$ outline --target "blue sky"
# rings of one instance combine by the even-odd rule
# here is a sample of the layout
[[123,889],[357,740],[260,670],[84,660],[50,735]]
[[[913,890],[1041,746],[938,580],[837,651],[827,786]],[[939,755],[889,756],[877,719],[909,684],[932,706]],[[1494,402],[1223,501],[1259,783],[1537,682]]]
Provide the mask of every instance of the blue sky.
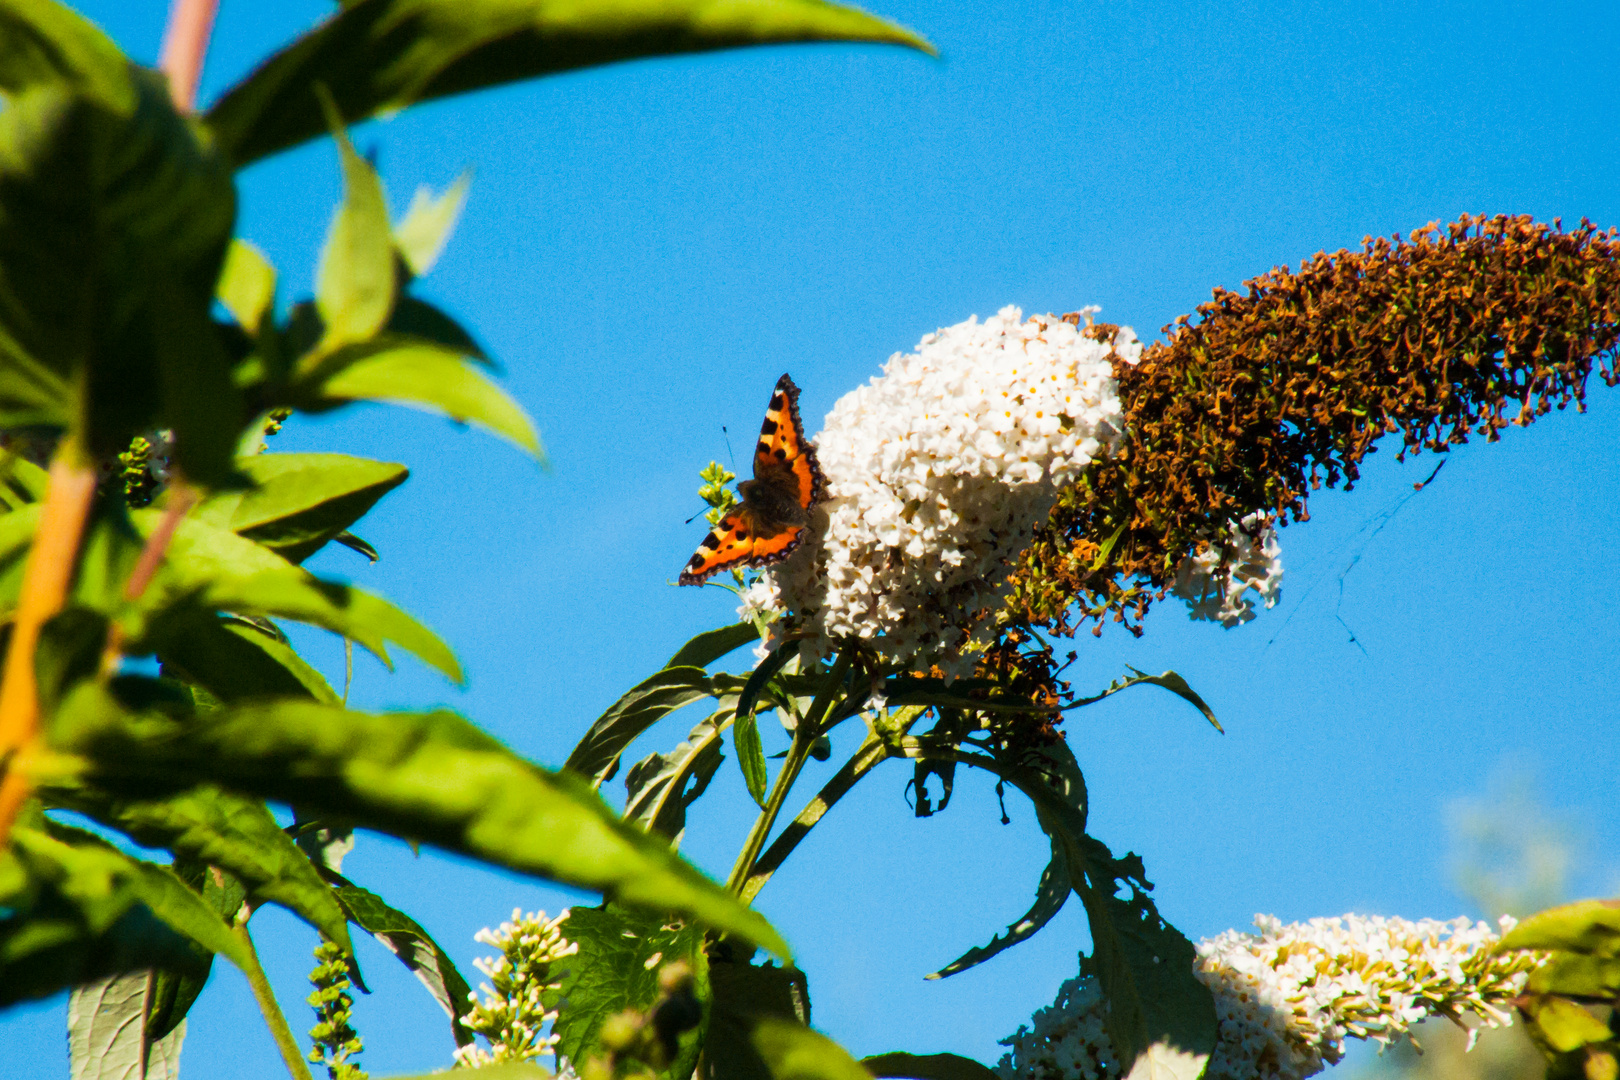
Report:
[[[812,429],[836,400],[929,330],[1008,305],[1059,313],[1093,303],[1146,336],[1223,287],[1316,252],[1476,211],[1620,224],[1620,91],[1612,77],[1620,14],[1600,3],[935,3],[901,0],[877,8],[937,43],[941,60],[881,47],[793,47],[616,66],[435,104],[357,129],[402,209],[415,187],[474,172],[466,216],[422,292],[463,320],[505,367],[507,385],[536,418],[552,459],[545,472],[499,441],[403,410],[366,409],[288,428],[277,449],[336,449],[408,463],[414,475],[360,529],[385,555],[369,569],[345,550],[320,555],[317,569],[353,577],[413,610],[457,648],[471,677],[464,693],[407,660],[396,675],[359,661],[352,701],[365,708],[455,706],[532,758],[556,765],[603,707],[696,632],[730,620],[729,595],[670,585],[701,535],[696,470],[749,440],[777,375],[792,372]],[[1489,790],[1493,775],[1531,770],[1549,806],[1582,824],[1591,841],[1574,890],[1587,894],[1620,888],[1616,545],[1620,537],[1620,399],[1594,380],[1590,408],[1459,449],[1433,486],[1406,500],[1434,463],[1375,455],[1355,493],[1321,493],[1311,521],[1283,532],[1288,577],[1280,606],[1236,631],[1194,623],[1167,603],[1139,642],[1117,632],[1078,643],[1077,687],[1101,686],[1129,665],[1184,673],[1224,720],[1222,737],[1174,698],[1145,688],[1073,715],[1066,731],[1091,785],[1095,835],[1144,856],[1163,913],[1195,939],[1274,913],[1287,920],[1351,911],[1445,918],[1468,911],[1447,872],[1447,805]],[[758,901],[794,945],[810,980],[816,1024],[858,1052],[950,1050],[994,1062],[997,1045],[1072,974],[1086,931],[1075,904],[1035,940],[951,981],[921,978],[1024,912],[1045,857],[1031,811],[1012,799],[1004,828],[990,784],[965,776],[947,814],[916,822],[901,797],[908,770],[896,763],[877,772],[825,821]],[[471,976],[478,927],[588,898],[367,837],[345,868],[430,928]],[[282,269],[285,296],[305,294],[339,184],[333,149],[319,144],[268,161],[243,174],[240,228]],[[380,948],[361,946],[371,994],[355,1007],[373,1076],[445,1066],[451,1046],[440,1012]],[[283,1075],[241,978],[221,964],[195,1013],[184,1059],[190,1076],[257,1078]],[[203,88],[205,101],[331,6],[224,0]],[[750,821],[748,798],[729,762],[690,825],[685,853],[722,878]],[[10,1076],[64,1077],[63,999],[0,1017]],[[252,924],[295,1028],[303,1031],[312,932],[270,910]],[[154,0],[78,4],[139,60],[155,60],[166,5]],[[678,740],[692,717],[659,727],[631,756]],[[312,654],[341,679],[341,650],[312,636]]]

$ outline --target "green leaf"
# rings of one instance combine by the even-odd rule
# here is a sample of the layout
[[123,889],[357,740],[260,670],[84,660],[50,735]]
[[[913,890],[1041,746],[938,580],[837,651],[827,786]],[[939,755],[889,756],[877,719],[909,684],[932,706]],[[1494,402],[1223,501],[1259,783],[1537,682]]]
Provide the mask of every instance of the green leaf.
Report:
[[628,820],[677,843],[684,830],[687,809],[706,789],[723,760],[721,735],[732,721],[732,710],[723,708],[695,726],[686,738],[666,755],[655,752],[634,765],[627,773],[625,780],[628,796],[625,815]]
[[394,229],[394,244],[413,277],[420,277],[426,274],[437,261],[463,209],[470,184],[470,174],[464,174],[440,195],[435,196],[426,185],[418,188],[404,217]]
[[[578,953],[561,963],[568,966],[560,988],[546,1004],[563,1004],[552,1030],[559,1038],[557,1052],[578,1070],[592,1058],[607,1053],[599,1038],[604,1021],[628,1008],[646,1013],[663,997],[658,980],[662,967],[682,960],[692,968],[697,998],[707,1019],[708,993],[707,962],[702,951],[704,934],[698,926],[671,921],[656,912],[629,911],[609,904],[600,908],[573,908],[559,929],[567,940],[578,945]],[[663,1074],[674,1080],[690,1078],[704,1040],[702,1023],[679,1036],[680,1052]]]
[[[1105,1024],[1120,1061],[1131,1063],[1126,1079],[1197,1080],[1216,1042],[1217,1022],[1212,994],[1192,973],[1196,954],[1190,941],[1160,916],[1148,893],[1151,888],[1138,857],[1115,858],[1105,845],[1085,833],[1087,802],[1083,776],[1066,744],[1058,743],[1014,764],[974,754],[956,754],[957,760],[994,772],[1032,798],[1042,828],[1062,848],[1072,887],[1085,905],[1093,941],[1092,956],[1082,959],[1082,970],[1095,975],[1109,1004]],[[918,751],[919,756],[947,756],[948,747]],[[1122,888],[1129,891],[1128,899],[1118,895]]]
[[1530,993],[1553,994],[1575,997],[1609,998],[1620,997],[1620,957],[1596,956],[1560,951],[1554,953],[1530,974],[1525,990]]
[[767,783],[767,769],[756,719],[752,713],[737,716],[733,729],[733,735],[738,762],[749,793],[760,807],[764,808]]
[[738,694],[736,709],[737,715],[751,714],[756,710],[759,698],[765,691],[768,682],[778,674],[797,654],[795,650],[779,648],[772,652],[754,668]]
[[476,423],[541,458],[544,454],[531,421],[518,404],[457,350],[427,341],[386,335],[336,353],[310,372],[297,389],[302,407],[318,412],[351,401],[380,401],[441,413],[456,421]]
[[348,7],[290,44],[231,90],[206,115],[222,146],[240,166],[321,135],[328,128],[310,88],[318,82],[329,88],[345,121],[351,123],[422,101],[526,79],[635,58],[698,52],[755,44],[842,40],[899,44],[933,52],[920,38],[897,26],[855,10],[816,0],[669,0],[600,0],[584,6],[557,0],[366,0]]
[[704,1045],[703,1070],[705,1080],[787,1080],[778,1070],[796,1037],[791,1034],[780,1036],[763,1047],[756,1041],[761,1025],[768,1019],[808,1033],[810,1002],[805,975],[795,969],[727,960],[724,953],[711,958],[709,976],[712,997]]
[[374,169],[354,149],[335,110],[322,95],[322,105],[327,108],[327,122],[338,145],[345,182],[345,201],[334,215],[318,269],[316,304],[325,328],[319,351],[328,352],[345,345],[368,340],[386,324],[392,308],[396,287],[393,245],[383,186]]
[[216,290],[217,297],[242,329],[252,336],[257,336],[264,327],[267,314],[271,316],[276,286],[276,272],[266,258],[253,244],[239,238],[233,239],[228,250]]
[[1196,707],[1216,729],[1224,734],[1224,730],[1210,707],[1190,686],[1183,677],[1173,671],[1166,671],[1159,675],[1150,675],[1130,666],[1135,678],[1118,681],[1097,698],[1087,699],[1086,704],[1135,685],[1147,684],[1159,686],[1174,693]]
[[1560,950],[1605,957],[1620,957],[1620,901],[1589,899],[1549,909],[1527,917],[1516,925],[1496,946],[1499,951],[1527,949],[1546,951]]
[[759,631],[753,623],[745,622],[705,632],[691,639],[666,663],[665,668],[686,666],[705,667],[735,650],[758,639]]
[[[479,1080],[557,1080],[551,1072],[541,1067],[524,1063],[508,1062],[500,1064],[478,1067]],[[445,1072],[440,1071],[435,1073],[388,1077],[384,1080],[444,1080]]]
[[402,294],[397,298],[393,312],[385,329],[386,333],[397,337],[416,339],[444,346],[461,356],[471,358],[487,368],[493,366],[484,349],[472,335],[455,320],[434,305],[408,294]]
[[[1026,914],[1010,926],[1005,934],[994,937],[987,945],[973,948],[948,965],[925,977],[932,980],[948,977],[985,961],[1002,951],[1031,937],[1045,926],[1064,906],[1072,887],[1062,844],[1053,839],[1051,860],[1041,875],[1034,904]],[[910,1074],[898,1073],[877,1075],[915,1075],[927,1080],[932,1074]]]
[[[199,605],[243,615],[287,618],[317,626],[355,640],[389,664],[386,642],[394,642],[459,683],[463,675],[449,647],[410,616],[388,602],[352,587],[321,580],[247,539],[194,518],[186,518],[176,530],[164,564],[141,604],[158,615],[173,607],[185,614]],[[142,534],[149,534],[161,518],[159,511],[143,510],[131,514]]]
[[873,1077],[912,1078],[916,1080],[995,1080],[997,1074],[987,1067],[972,1059],[949,1053],[918,1055],[902,1052],[894,1052],[862,1058],[860,1063]]
[[135,92],[131,84],[130,63],[114,42],[83,17],[53,0],[7,0],[0,4],[0,92],[16,94],[38,84],[59,83],[120,113],[132,109]]
[[471,1043],[474,1037],[461,1022],[471,990],[449,956],[425,930],[410,917],[388,905],[376,894],[344,880],[335,888],[335,894],[350,919],[396,956],[417,978],[449,1016],[453,1040],[459,1046]]
[[246,492],[216,496],[197,510],[198,516],[225,527],[275,551],[297,564],[346,531],[384,496],[408,479],[409,471],[404,465],[331,453],[285,454],[259,454],[238,459],[238,469],[255,484]]
[[596,721],[570,754],[563,767],[591,780],[592,786],[600,786],[616,773],[622,753],[634,740],[669,713],[710,695],[708,676],[700,666],[671,666],[657,672],[628,691]]
[[1565,1053],[1576,1050],[1590,1043],[1603,1043],[1615,1037],[1608,1026],[1579,1004],[1557,997],[1531,997],[1526,1003],[1533,1030],[1538,1039],[1554,1052]]
[[155,1041],[147,1037],[145,1020],[156,979],[152,972],[137,972],[104,978],[75,988],[69,998],[68,1032],[71,1080],[107,1080],[128,1076],[152,1080],[177,1080],[180,1048],[185,1034],[183,1024]]
[[275,625],[268,620],[219,615],[209,610],[181,605],[166,612],[148,634],[148,642],[166,670],[226,703],[266,697],[308,696],[325,704],[340,704],[340,698],[318,671],[300,657]]
[[676,912],[786,955],[786,944],[767,923],[670,851],[665,841],[619,820],[583,780],[567,772],[551,773],[520,758],[463,719],[450,713],[371,715],[300,701],[233,706],[182,721],[153,713],[130,715],[95,684],[81,684],[57,715],[52,739],[95,760],[104,783],[121,776],[127,784],[186,784],[209,781],[264,798],[297,803],[312,815],[338,818],[532,874],[594,890],[628,905]]
[[230,363],[208,313],[235,214],[235,196],[229,173],[187,119],[175,112],[156,74],[134,76],[127,108],[75,96],[62,85],[36,84],[10,100],[0,114],[0,424],[80,427],[89,452],[107,457],[125,448],[133,434],[160,426],[174,429],[176,462],[195,480],[213,485],[230,478],[229,454],[243,418],[240,397],[231,380]]
[[239,878],[247,888],[247,898],[255,903],[272,902],[289,909],[352,956],[345,912],[308,858],[279,826],[263,804],[205,784],[162,799],[123,799],[87,786],[47,789],[44,793],[54,804],[85,814],[97,822],[120,831],[143,846],[163,848],[181,859],[221,868]]
[[868,1080],[871,1076],[849,1052],[827,1037],[793,1021],[765,1015],[755,1020],[750,1039],[773,1080]]

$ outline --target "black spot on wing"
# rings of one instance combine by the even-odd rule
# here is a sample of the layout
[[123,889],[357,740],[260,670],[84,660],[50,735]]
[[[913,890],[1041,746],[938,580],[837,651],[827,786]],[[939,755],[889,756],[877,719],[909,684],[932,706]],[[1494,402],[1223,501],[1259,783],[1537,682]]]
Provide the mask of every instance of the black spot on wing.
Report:
[[775,448],[774,455],[780,460],[785,460],[787,456],[787,452],[785,448],[781,447]]
[[[701,548],[712,549],[718,548],[719,542],[714,534],[710,533],[704,539],[700,545]],[[699,563],[702,561],[700,556],[694,555],[693,563]]]
[[777,430],[779,425],[775,420],[767,416],[762,425],[762,436],[774,434]]

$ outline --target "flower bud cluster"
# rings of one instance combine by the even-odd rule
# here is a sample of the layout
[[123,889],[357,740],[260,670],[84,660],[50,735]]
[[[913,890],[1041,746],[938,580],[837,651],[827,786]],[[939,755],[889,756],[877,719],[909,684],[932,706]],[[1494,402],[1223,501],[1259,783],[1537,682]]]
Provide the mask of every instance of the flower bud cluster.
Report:
[[1170,591],[1186,601],[1191,619],[1217,621],[1229,628],[1254,619],[1256,599],[1269,609],[1280,600],[1283,571],[1280,546],[1274,524],[1267,514],[1255,513],[1230,524],[1228,535],[1205,548],[1201,553],[1182,559]]
[[[1444,1015],[1471,1031],[1512,1023],[1511,1004],[1537,959],[1529,953],[1491,954],[1499,936],[1485,924],[1462,919],[1446,922],[1348,915],[1285,925],[1273,917],[1256,916],[1257,935],[1230,931],[1199,943],[1196,975],[1213,992],[1219,1025],[1218,1041],[1204,1075],[1207,1080],[1302,1080],[1341,1060],[1347,1036],[1386,1043],[1405,1036],[1413,1025],[1432,1015]],[[1012,1049],[996,1068],[1003,1080],[1112,1080],[1122,1073],[1103,1026],[1106,1004],[1093,977],[1083,975],[1064,983],[1054,1004],[1035,1013],[1032,1024],[1002,1042]],[[1512,927],[1512,919],[1502,919],[1502,932]]]
[[1142,347],[1128,327],[1102,342],[1055,316],[1022,317],[1011,305],[981,324],[976,317],[924,337],[914,353],[892,356],[882,375],[838,400],[815,443],[827,490],[800,552],[768,571],[744,595],[743,616],[766,610],[792,612],[794,630],[810,632],[805,649],[819,660],[841,639],[863,638],[897,661],[939,662],[948,672],[972,666],[963,652],[976,613],[998,604],[1010,561],[1026,546],[1060,492],[1117,443],[1124,427],[1112,363],[1135,361]]
[[578,952],[578,944],[567,941],[559,928],[568,915],[567,909],[551,920],[542,912],[526,915],[515,909],[510,922],[503,923],[498,930],[481,929],[474,939],[500,950],[501,956],[476,959],[475,964],[493,985],[482,984],[483,1002],[470,993],[471,1011],[461,1018],[466,1028],[488,1040],[489,1050],[472,1044],[455,1050],[456,1067],[475,1068],[502,1063],[528,1061],[554,1051],[557,1039],[545,1029],[556,1017],[556,1010],[546,1010],[542,995],[560,989],[561,972],[553,968],[557,962]]

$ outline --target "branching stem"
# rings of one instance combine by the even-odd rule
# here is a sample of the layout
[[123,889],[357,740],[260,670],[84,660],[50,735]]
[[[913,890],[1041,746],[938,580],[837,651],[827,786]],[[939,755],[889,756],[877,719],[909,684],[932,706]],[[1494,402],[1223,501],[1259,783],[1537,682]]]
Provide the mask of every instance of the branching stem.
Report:
[[741,897],[746,882],[793,785],[808,759],[816,739],[823,733],[822,726],[842,688],[853,659],[853,650],[846,649],[839,656],[815,697],[809,710],[796,725],[792,744],[762,809],[747,838],[728,879],[727,890]]

